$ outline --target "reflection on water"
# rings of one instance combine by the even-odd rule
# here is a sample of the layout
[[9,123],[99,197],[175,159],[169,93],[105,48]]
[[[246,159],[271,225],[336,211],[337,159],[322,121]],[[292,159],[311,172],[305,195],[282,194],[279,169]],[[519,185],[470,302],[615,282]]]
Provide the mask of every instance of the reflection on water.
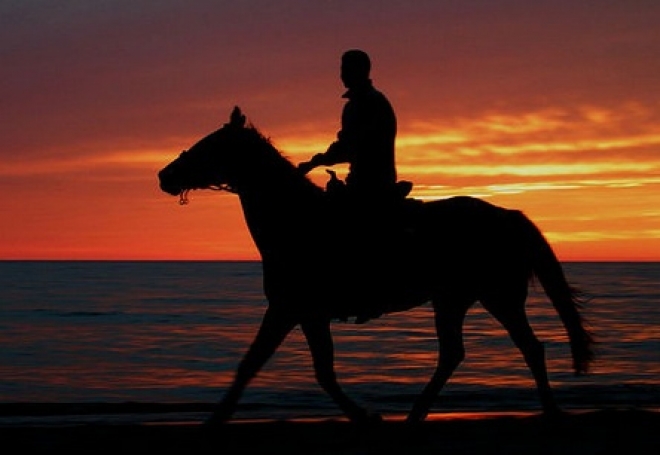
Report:
[[[91,401],[194,402],[216,401],[233,376],[234,370],[255,334],[266,304],[261,291],[261,272],[259,263],[171,262],[1,262],[0,275],[3,303],[0,313],[0,402],[87,402]],[[570,263],[565,265],[569,279],[594,297],[583,311],[598,340],[597,359],[589,376],[573,377],[567,338],[555,311],[538,289],[532,291],[528,304],[529,319],[546,348],[551,380],[562,400],[575,408],[607,404],[659,407],[657,379],[660,375],[660,293],[658,282],[660,263]],[[349,393],[381,410],[406,411],[432,373],[437,356],[431,306],[423,306],[407,312],[390,315],[362,326],[334,323],[338,377]],[[538,409],[532,378],[517,350],[496,321],[477,304],[468,315],[465,326],[466,359],[452,378],[438,403],[445,409]],[[336,413],[335,407],[316,385],[307,348],[299,328],[295,329],[245,394],[243,413],[266,414],[286,409]]]

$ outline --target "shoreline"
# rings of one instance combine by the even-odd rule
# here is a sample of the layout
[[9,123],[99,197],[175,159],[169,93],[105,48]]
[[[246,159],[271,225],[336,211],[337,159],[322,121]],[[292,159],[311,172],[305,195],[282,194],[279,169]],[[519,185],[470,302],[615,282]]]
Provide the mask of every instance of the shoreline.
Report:
[[[0,428],[28,426],[40,427],[51,426],[100,425],[193,425],[201,423],[213,412],[214,404],[199,402],[182,402],[174,403],[125,401],[127,402],[65,402],[59,403],[47,402],[26,402],[0,403]],[[339,411],[313,414],[307,408],[297,413],[291,409],[283,415],[263,415],[249,416],[253,414],[248,407],[242,411],[240,409],[229,423],[233,425],[242,425],[284,422],[291,423],[306,423],[349,422]],[[487,420],[503,418],[542,418],[541,410],[527,409],[499,410],[448,409],[430,413],[424,422],[437,422],[455,420]],[[573,416],[594,413],[646,412],[660,415],[660,407],[650,406],[615,406],[564,408],[565,414]],[[389,423],[404,422],[407,413],[394,411],[381,413],[382,420]]]
[[[83,425],[90,424],[194,424],[202,422],[213,412],[215,404],[200,402],[146,402],[126,401],[122,402],[26,402],[0,403],[0,428],[7,426]],[[244,409],[240,408],[230,422],[234,424],[256,424],[280,422],[301,423],[349,422],[338,410],[313,414],[306,408],[297,413],[292,408],[280,415],[276,413],[249,415],[254,413],[248,404]],[[453,420],[484,420],[500,418],[527,418],[542,417],[542,410],[525,408],[511,409],[486,409],[482,410],[450,408],[429,413],[426,422]],[[577,415],[599,413],[615,413],[640,412],[660,415],[660,406],[638,405],[634,406],[618,405],[611,405],[591,407],[563,407],[565,415]],[[380,414],[385,422],[403,422],[408,414],[398,411],[385,411]]]
[[556,453],[647,455],[660,453],[660,412],[640,409],[605,409],[601,410],[570,411],[558,419],[548,420],[538,413],[517,412],[497,413],[434,413],[423,423],[413,426],[407,425],[401,415],[385,416],[384,422],[366,426],[353,425],[341,417],[309,417],[281,420],[240,419],[215,427],[208,427],[199,420],[151,420],[129,423],[107,419],[89,423],[68,423],[0,425],[0,434],[6,448],[15,448],[6,453],[52,453],[60,451],[70,453],[173,453],[198,454],[213,453],[236,454],[275,453],[300,454],[378,454],[421,454],[440,453],[463,454],[552,454]]

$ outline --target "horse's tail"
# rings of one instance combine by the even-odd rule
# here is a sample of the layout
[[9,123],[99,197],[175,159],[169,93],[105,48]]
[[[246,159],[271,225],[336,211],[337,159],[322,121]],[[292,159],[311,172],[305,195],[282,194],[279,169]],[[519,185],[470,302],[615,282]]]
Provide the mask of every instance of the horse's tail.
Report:
[[522,223],[526,238],[532,275],[538,279],[557,312],[567,332],[572,355],[574,371],[576,375],[588,372],[590,363],[593,359],[593,338],[589,330],[585,326],[584,320],[580,312],[581,307],[586,301],[579,290],[568,283],[561,265],[548,241],[536,225],[521,212],[517,212],[519,217],[523,219]]

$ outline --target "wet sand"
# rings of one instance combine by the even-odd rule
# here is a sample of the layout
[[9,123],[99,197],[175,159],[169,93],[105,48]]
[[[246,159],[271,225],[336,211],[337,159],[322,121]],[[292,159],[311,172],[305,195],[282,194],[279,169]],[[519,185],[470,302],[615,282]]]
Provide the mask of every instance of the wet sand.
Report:
[[13,421],[5,409],[0,432],[4,453],[59,453],[220,454],[483,454],[589,454],[660,455],[660,412],[636,410],[608,410],[571,412],[556,421],[549,421],[536,414],[435,414],[427,421],[412,428],[399,417],[388,417],[379,424],[361,427],[353,425],[342,419],[308,419],[273,421],[234,421],[218,427],[209,428],[197,420],[178,422],[164,421],[132,423],[114,423],[102,420],[89,423],[67,423],[56,418],[48,423],[20,423],[20,419]]

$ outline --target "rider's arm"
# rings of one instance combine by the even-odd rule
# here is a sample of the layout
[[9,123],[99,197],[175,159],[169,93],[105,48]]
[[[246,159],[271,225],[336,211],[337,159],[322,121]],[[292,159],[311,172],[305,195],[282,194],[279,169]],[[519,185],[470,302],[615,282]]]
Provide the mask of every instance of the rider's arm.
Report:
[[306,173],[315,167],[325,165],[330,166],[339,163],[348,162],[350,159],[348,149],[341,140],[341,133],[338,135],[339,139],[330,145],[326,152],[314,155],[310,161],[299,164],[299,169]]
[[341,134],[338,140],[334,142],[330,145],[325,153],[319,153],[312,158],[312,162],[316,165],[333,165],[350,161],[349,147],[347,147],[345,142],[341,140]]

